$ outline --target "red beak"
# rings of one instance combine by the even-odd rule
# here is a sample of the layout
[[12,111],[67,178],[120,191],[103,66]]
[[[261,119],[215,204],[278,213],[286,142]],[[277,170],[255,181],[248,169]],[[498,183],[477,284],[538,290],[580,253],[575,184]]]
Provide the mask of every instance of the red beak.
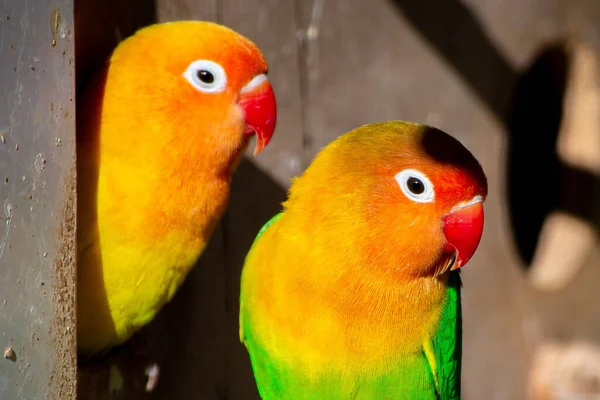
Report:
[[477,196],[465,205],[460,205],[443,218],[443,231],[447,241],[446,251],[456,252],[456,261],[450,270],[455,270],[463,266],[468,262],[475,252],[480,242],[483,230],[484,220],[483,200],[481,196]]
[[261,74],[253,78],[240,92],[238,103],[245,113],[245,119],[246,129],[244,134],[250,136],[257,134],[257,140],[254,155],[259,154],[268,144],[273,134],[275,127],[277,114],[275,97],[274,92],[265,74]]

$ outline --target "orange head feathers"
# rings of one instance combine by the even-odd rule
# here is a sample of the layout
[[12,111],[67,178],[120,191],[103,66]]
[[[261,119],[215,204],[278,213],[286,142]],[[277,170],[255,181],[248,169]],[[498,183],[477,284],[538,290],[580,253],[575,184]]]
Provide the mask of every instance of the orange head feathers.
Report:
[[[108,78],[111,104],[104,104],[110,113],[123,113],[123,118],[118,123],[124,123],[130,115],[131,124],[136,126],[143,125],[146,117],[153,125],[147,126],[143,136],[126,134],[128,125],[120,127],[120,138],[110,138],[121,143],[120,147],[145,146],[144,141],[152,140],[159,146],[175,147],[182,150],[180,155],[189,154],[193,160],[200,153],[208,165],[218,160],[218,164],[229,163],[232,153],[240,154],[252,134],[257,134],[256,155],[268,144],[274,131],[276,120],[276,102],[272,88],[267,78],[267,64],[262,53],[251,41],[226,27],[214,23],[199,21],[178,21],[153,25],[140,30],[119,45],[110,59],[110,69]],[[208,151],[194,154],[201,147]]]
[[[289,200],[285,203],[286,213],[302,212],[312,216],[316,215],[323,228],[310,228],[318,233],[320,229],[338,232],[332,240],[346,241],[346,245],[359,250],[367,262],[355,263],[360,267],[367,265],[395,265],[402,276],[430,276],[445,272],[449,267],[456,269],[467,263],[478,246],[483,230],[483,202],[487,195],[487,181],[481,166],[469,151],[455,139],[442,131],[422,125],[397,121],[362,126],[340,137],[323,149],[303,175],[292,184]],[[388,256],[384,263],[373,262]]]

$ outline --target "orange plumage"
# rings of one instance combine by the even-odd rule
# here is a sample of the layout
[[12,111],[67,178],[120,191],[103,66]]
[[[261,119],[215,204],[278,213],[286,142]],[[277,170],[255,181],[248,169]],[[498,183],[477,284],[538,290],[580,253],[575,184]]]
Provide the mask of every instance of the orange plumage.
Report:
[[93,354],[123,342],[150,320],[173,295],[201,253],[227,205],[231,175],[252,134],[257,133],[259,151],[267,144],[273,132],[276,114],[273,92],[266,78],[267,64],[260,50],[248,39],[223,26],[206,22],[187,21],[158,24],[142,29],[119,45],[106,65],[90,83],[79,106],[77,133],[78,149],[78,346],[80,353]]

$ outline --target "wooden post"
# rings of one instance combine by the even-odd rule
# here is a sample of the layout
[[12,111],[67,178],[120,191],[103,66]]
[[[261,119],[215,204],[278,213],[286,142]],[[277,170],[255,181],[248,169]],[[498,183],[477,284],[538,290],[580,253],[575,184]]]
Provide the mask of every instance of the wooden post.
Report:
[[58,0],[53,2],[7,1],[0,9],[0,126],[0,346],[4,356],[0,360],[0,399],[74,399],[76,369],[75,346],[75,172],[75,109],[73,0]]

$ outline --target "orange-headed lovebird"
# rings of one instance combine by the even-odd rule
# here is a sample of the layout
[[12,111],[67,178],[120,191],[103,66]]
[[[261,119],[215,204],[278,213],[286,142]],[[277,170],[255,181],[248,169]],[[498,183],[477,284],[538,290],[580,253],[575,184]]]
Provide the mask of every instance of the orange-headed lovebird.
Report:
[[241,283],[240,337],[248,350],[260,395],[264,400],[333,399],[396,400],[460,399],[461,343],[460,268],[469,261],[479,244],[483,228],[483,202],[487,195],[487,181],[481,166],[468,150],[455,139],[442,131],[418,124],[392,121],[362,126],[338,138],[323,149],[303,174],[293,182],[283,211],[274,217],[261,229],[246,259]]
[[276,120],[276,104],[273,90],[267,78],[267,64],[260,50],[248,39],[221,25],[197,21],[179,21],[152,25],[142,29],[119,44],[104,67],[88,84],[79,107],[77,134],[78,213],[77,328],[78,351],[81,356],[102,353],[123,342],[154,317],[164,304],[170,300],[202,252],[227,205],[232,173],[253,134],[257,137],[255,155],[267,145],[272,136]]

